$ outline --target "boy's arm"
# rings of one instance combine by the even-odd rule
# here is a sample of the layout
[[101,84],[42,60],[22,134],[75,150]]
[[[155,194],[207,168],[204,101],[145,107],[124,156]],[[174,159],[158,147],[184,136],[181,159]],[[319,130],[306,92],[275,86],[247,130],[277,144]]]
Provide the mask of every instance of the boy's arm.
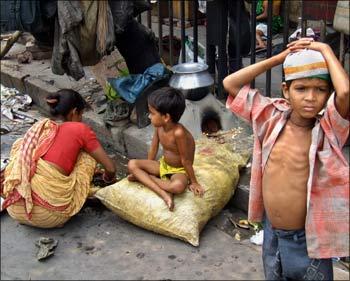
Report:
[[234,98],[238,93],[243,86],[250,83],[254,78],[272,68],[273,67],[283,63],[286,56],[291,52],[287,49],[277,55],[270,58],[254,64],[246,67],[238,71],[233,73],[226,77],[223,81],[223,85],[226,91]]
[[330,74],[336,95],[335,96],[335,105],[340,115],[345,119],[348,117],[349,111],[349,77],[344,69],[336,57],[330,46],[324,43],[307,40],[299,40],[289,44],[288,46],[291,51],[308,48],[321,52],[323,56],[326,61]]
[[158,131],[156,127],[154,133],[152,140],[150,149],[148,153],[148,160],[155,160],[158,151],[159,145],[159,140]]
[[196,195],[202,196],[204,194],[204,190],[197,181],[193,168],[192,162],[189,158],[190,153],[188,150],[187,152],[186,134],[184,130],[182,129],[177,129],[175,132],[175,137],[178,150],[180,155],[181,161],[182,164],[188,176],[190,181],[190,185],[189,187],[192,192]]

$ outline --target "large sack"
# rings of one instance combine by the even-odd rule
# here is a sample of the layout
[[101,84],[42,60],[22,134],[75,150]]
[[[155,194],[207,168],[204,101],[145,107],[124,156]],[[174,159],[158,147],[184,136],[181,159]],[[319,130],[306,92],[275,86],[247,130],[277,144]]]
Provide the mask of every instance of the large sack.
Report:
[[228,202],[234,193],[239,177],[239,168],[245,165],[249,157],[247,151],[238,153],[234,151],[232,143],[225,143],[221,144],[214,140],[203,138],[196,141],[196,151],[194,165],[195,174],[199,182],[205,189],[205,193],[202,198],[194,196],[194,194],[188,190],[183,193],[174,197],[175,208],[171,213],[162,199],[151,190],[138,183],[133,182],[129,182],[125,179],[113,185],[103,188],[97,192],[95,196],[102,201],[105,206],[124,219],[146,229],[186,241],[195,246],[199,246],[199,235],[201,231],[210,218],[218,214]]

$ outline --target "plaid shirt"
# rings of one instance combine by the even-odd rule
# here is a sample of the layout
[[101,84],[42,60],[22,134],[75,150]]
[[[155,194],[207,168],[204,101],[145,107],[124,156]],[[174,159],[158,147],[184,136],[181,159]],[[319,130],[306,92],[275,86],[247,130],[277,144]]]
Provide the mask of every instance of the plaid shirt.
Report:
[[[349,256],[349,165],[341,150],[349,135],[349,121],[340,116],[335,107],[335,98],[334,93],[329,99],[323,115],[318,117],[312,132],[312,139],[309,154],[310,171],[307,186],[307,212],[305,226],[308,254],[310,258],[324,258]],[[262,193],[262,177],[267,160],[276,140],[287,121],[291,112],[290,104],[285,99],[273,99],[262,96],[257,90],[244,86],[235,98],[228,97],[226,105],[230,110],[251,123],[254,131],[254,151],[252,163],[250,188],[249,209],[248,216],[250,221],[261,221],[264,213]]]

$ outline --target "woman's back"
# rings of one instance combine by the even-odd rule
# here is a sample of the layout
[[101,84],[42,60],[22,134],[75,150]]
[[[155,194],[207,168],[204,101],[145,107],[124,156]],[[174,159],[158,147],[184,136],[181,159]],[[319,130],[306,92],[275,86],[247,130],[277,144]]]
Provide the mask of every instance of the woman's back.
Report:
[[79,152],[83,150],[90,153],[97,149],[100,145],[99,141],[97,140],[96,135],[87,125],[81,122],[65,122],[60,125],[57,134],[53,143],[46,153],[42,158],[44,160],[54,164],[64,170],[64,174],[69,175],[72,171],[76,162]]

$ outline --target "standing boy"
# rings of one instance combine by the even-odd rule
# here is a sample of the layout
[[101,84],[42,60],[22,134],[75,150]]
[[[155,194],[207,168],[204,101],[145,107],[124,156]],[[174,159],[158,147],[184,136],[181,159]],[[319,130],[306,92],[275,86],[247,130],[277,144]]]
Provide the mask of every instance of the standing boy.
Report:
[[[289,44],[287,50],[275,56],[245,68],[226,77],[224,81],[224,88],[230,93],[226,104],[233,112],[251,122],[255,138],[249,206],[249,221],[264,221],[263,261],[266,279],[327,280],[333,279],[332,257],[349,256],[349,166],[342,153],[342,148],[349,135],[349,97],[349,78],[329,46],[323,43],[315,42],[310,38],[304,38]],[[285,81],[282,85],[285,99],[273,99],[262,96],[257,90],[250,89],[248,85],[256,76],[284,62]],[[319,114],[324,107],[323,115]],[[333,86],[335,91],[331,96]]]
[[[151,122],[155,129],[147,160],[140,160],[134,159],[129,161],[128,166],[129,174],[128,179],[132,181],[137,180],[147,186],[161,197],[167,205],[170,211],[174,209],[174,204],[172,195],[182,193],[190,182],[189,188],[194,194],[202,196],[204,192],[203,188],[197,182],[192,165],[194,160],[195,144],[193,137],[189,131],[182,125],[178,123],[185,109],[185,99],[183,95],[180,91],[170,87],[164,87],[152,93],[148,98],[149,116]],[[155,160],[159,146],[159,142],[163,148],[163,155],[159,161]]]

